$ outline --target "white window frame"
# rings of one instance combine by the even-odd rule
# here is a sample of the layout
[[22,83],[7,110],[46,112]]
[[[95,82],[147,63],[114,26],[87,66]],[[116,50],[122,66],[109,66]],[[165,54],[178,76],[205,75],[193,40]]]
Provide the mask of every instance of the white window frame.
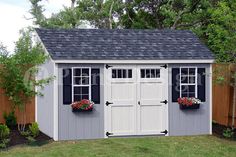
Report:
[[[91,67],[72,67],[72,100],[74,103],[74,87],[89,87],[89,94],[88,92],[89,96],[89,100],[91,100]],[[81,69],[81,75],[82,73],[82,69],[89,69],[89,84],[87,85],[81,85],[83,84],[79,85],[74,84],[74,70],[76,69]]]
[[[184,85],[188,85],[186,86],[190,85],[194,85],[195,87],[195,98],[199,97],[198,96],[198,92],[196,91],[198,91],[197,86],[198,88],[198,82],[197,81],[198,77],[197,73],[198,74],[197,68],[198,69],[197,67],[185,66],[187,67],[180,67],[180,72],[179,79],[180,85],[179,83],[180,87],[180,96],[178,97],[182,97],[182,86]],[[182,69],[184,69],[187,68],[189,72],[189,68],[190,69],[195,69],[195,83],[182,83],[181,79],[182,77]],[[189,78],[189,73],[188,73],[187,77]]]

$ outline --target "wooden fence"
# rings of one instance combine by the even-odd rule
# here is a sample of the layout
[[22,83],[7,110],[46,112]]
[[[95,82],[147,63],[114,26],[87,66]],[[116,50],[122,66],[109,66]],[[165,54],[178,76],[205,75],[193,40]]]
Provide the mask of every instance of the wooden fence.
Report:
[[[0,123],[4,123],[5,122],[3,117],[4,113],[4,112],[9,113],[11,110],[11,105],[8,99],[4,94],[4,92],[1,88],[0,90]],[[35,99],[33,98],[29,104],[27,104],[25,109],[26,113],[25,115],[26,123],[31,123],[35,121]],[[17,118],[17,121],[20,122],[20,119],[23,118],[19,115],[23,115],[19,113],[19,109],[18,111],[17,109],[15,114]]]
[[[232,120],[232,116],[233,110],[232,112],[233,106],[233,88],[234,87],[230,86],[230,81],[232,81],[232,72],[235,72],[236,70],[236,65],[230,64],[214,64],[213,67],[213,90],[213,120],[218,123],[227,126],[231,126]],[[216,79],[219,78],[222,76],[226,79],[225,80],[221,82],[220,79]],[[236,127],[236,117],[234,117],[235,121],[234,127],[235,125]],[[234,112],[236,116],[236,109]]]

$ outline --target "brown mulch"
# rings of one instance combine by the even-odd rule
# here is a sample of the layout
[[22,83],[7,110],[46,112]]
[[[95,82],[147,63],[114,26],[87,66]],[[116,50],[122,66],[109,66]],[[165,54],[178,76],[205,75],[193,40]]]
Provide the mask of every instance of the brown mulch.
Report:
[[[8,147],[17,146],[15,145],[29,144],[29,141],[25,138],[27,137],[22,136],[18,130],[17,127],[15,127],[11,129],[9,138],[10,140],[9,144],[8,142]],[[39,146],[47,143],[52,140],[51,138],[44,134],[45,133],[40,132],[38,137],[36,137],[36,141],[33,143],[30,144],[34,145]]]
[[[223,135],[224,129],[225,131],[228,127],[229,129],[229,127],[215,123],[213,123],[212,126],[212,131],[213,135],[221,138],[225,138]],[[234,129],[234,137],[232,139],[236,140],[236,129]]]

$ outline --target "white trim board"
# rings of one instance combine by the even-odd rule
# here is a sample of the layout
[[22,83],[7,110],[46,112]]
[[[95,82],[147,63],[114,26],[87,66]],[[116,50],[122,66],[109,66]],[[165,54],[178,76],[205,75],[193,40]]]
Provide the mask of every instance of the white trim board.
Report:
[[214,63],[214,60],[211,59],[207,60],[201,59],[203,60],[54,60],[55,63],[87,63],[96,63],[119,64],[160,64],[177,63],[182,63],[180,64],[187,63],[192,63],[190,64],[199,63],[203,64],[206,63]]
[[59,133],[59,113],[58,98],[58,65],[54,63],[54,76],[56,76],[56,78],[54,80],[54,93],[53,97],[54,101],[53,101],[54,103],[53,104],[54,112],[53,117],[54,115],[53,120],[54,118],[53,124],[54,122],[54,126],[53,129],[54,127],[53,139],[56,141],[58,141]]
[[212,102],[213,104],[212,100],[213,102],[212,97],[212,89],[213,91],[212,86],[212,73],[213,73],[212,69],[212,65],[210,65],[209,77],[210,83],[209,84],[210,88],[209,86],[210,90],[210,94],[209,92],[210,96],[210,115],[209,113],[210,117],[209,116],[210,120],[210,128],[209,132],[212,136],[212,111],[213,113],[212,108],[212,104],[213,106]]

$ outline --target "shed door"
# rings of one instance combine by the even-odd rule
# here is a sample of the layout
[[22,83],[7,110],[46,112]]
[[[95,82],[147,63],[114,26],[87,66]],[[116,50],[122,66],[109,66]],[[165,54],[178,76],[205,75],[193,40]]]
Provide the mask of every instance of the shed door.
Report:
[[167,69],[163,68],[159,66],[130,66],[132,65],[126,66],[118,66],[114,65],[113,67],[108,69],[108,93],[107,91],[108,98],[108,102],[113,104],[108,104],[107,109],[108,107],[108,125],[107,131],[114,136],[127,135],[140,135],[159,134],[163,131],[167,129],[167,104],[161,103],[161,101],[167,100]]
[[109,128],[109,132],[111,132],[115,135],[132,135],[136,134],[136,125],[137,121],[136,116],[136,105],[137,107],[136,94],[137,87],[136,84],[136,67],[134,66],[115,66],[112,68],[108,69],[110,74],[107,81],[109,81],[108,88],[108,102],[109,102],[113,103],[107,106],[109,111],[108,110]]
[[138,66],[137,69],[137,74],[138,78],[137,83],[137,99],[138,103],[137,108],[137,134],[143,135],[150,134],[158,134],[163,131],[168,129],[167,128],[167,104],[163,103],[163,101],[167,100],[167,87],[167,80],[168,82],[167,74],[167,70],[159,66]]

